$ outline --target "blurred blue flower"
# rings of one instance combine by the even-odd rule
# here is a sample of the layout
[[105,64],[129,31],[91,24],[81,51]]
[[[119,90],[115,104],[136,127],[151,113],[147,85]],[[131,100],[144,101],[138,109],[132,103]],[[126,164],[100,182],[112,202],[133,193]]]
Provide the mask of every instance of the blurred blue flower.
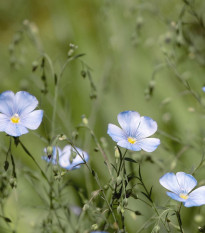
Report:
[[93,231],[90,233],[107,233],[109,232],[101,231]]
[[202,89],[205,93],[205,86],[203,86]]
[[20,136],[24,134],[28,133],[28,129],[34,130],[38,128],[42,121],[43,114],[43,110],[33,110],[37,107],[38,103],[38,100],[32,95],[27,92],[23,91],[20,91],[15,94],[11,91],[6,91],[0,94],[0,132],[6,132],[8,135],[16,137]]
[[152,152],[157,148],[160,143],[160,140],[156,138],[146,138],[148,137],[155,133],[157,129],[157,123],[149,117],[143,116],[141,118],[139,113],[134,111],[125,111],[118,114],[118,121],[121,127],[120,129],[117,125],[109,124],[108,126],[108,130],[107,132],[112,139],[120,146],[130,150],[136,151],[140,151],[142,149],[147,152]]
[[[44,156],[42,156],[42,159],[46,160],[47,162],[51,162],[54,164],[58,164],[63,168],[67,169],[68,170],[79,168],[80,168],[81,164],[84,163],[83,159],[87,162],[89,158],[89,156],[86,152],[81,150],[81,149],[76,147],[76,150],[72,147],[70,145],[66,145],[62,150],[58,147],[53,147],[53,150],[52,155]],[[47,153],[46,148],[44,150],[45,153]],[[81,154],[82,158],[80,156]],[[77,149],[77,153],[76,151]],[[58,153],[58,157],[57,155]]]
[[177,172],[176,175],[173,173],[167,173],[159,179],[160,184],[167,189],[171,191],[172,192],[167,192],[167,195],[173,199],[180,202],[183,202],[184,206],[187,207],[200,206],[205,204],[205,186],[200,187],[191,192],[192,189],[197,185],[197,181],[196,180],[192,175],[184,173],[185,172]]

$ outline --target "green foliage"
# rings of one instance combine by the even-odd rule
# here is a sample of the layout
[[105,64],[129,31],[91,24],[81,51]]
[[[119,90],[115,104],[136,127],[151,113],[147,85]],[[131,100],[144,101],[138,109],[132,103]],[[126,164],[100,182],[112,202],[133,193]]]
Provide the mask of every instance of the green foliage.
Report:
[[[169,199],[158,181],[164,173],[182,171],[195,175],[201,186],[205,184],[204,161],[205,124],[205,93],[201,90],[204,85],[205,46],[204,42],[205,28],[205,20],[204,16],[205,2],[198,0],[150,1],[146,0],[110,1],[106,0],[98,1],[87,0],[73,1],[33,1],[21,0],[16,2],[9,0],[0,2],[1,62],[0,78],[1,82],[0,92],[7,90],[17,91],[25,90],[36,96],[40,103],[39,108],[44,110],[44,119],[40,128],[14,140],[3,133],[0,136],[0,232],[37,232],[76,232],[83,233],[100,230],[111,232],[204,232],[204,207],[192,208],[179,208],[176,202]],[[157,137],[161,138],[161,145],[154,153],[125,151],[114,144],[107,134],[107,125],[115,120],[118,113],[125,110],[134,110],[151,117],[158,123]],[[40,158],[44,154],[43,148],[50,148],[50,154],[53,146],[64,146],[68,144],[78,146],[89,153],[90,159],[88,164],[85,160],[80,169],[67,171],[56,165],[47,164]]]

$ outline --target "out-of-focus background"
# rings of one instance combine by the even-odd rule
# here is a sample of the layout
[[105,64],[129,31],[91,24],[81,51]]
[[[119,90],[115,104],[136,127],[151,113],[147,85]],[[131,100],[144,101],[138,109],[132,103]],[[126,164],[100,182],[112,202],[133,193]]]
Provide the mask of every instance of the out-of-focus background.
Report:
[[[54,79],[46,59],[45,74],[46,78],[42,78],[41,56],[44,52],[49,55],[53,63],[54,72],[58,74],[67,58],[70,50],[70,43],[75,44],[74,55],[81,54],[85,55],[70,62],[66,68],[60,81],[54,135],[63,133],[72,138],[75,127],[82,122],[82,114],[88,118],[90,126],[96,134],[99,140],[104,137],[108,145],[107,149],[110,160],[114,161],[114,148],[115,144],[107,134],[108,123],[117,124],[117,113],[126,110],[133,110],[138,112],[143,116],[149,116],[158,122],[158,131],[155,136],[161,139],[161,146],[153,153],[137,152],[129,152],[131,158],[142,160],[142,172],[144,180],[149,187],[153,186],[153,199],[158,206],[166,205],[169,199],[158,181],[164,173],[182,171],[190,173],[199,165],[204,151],[205,122],[204,115],[205,94],[202,90],[205,80],[205,46],[204,42],[205,30],[205,2],[198,0],[194,1],[166,0],[147,1],[131,0],[124,1],[96,0],[61,1],[47,0],[42,1],[36,0],[1,0],[0,5],[0,83],[0,92],[11,90],[15,92],[25,90],[36,96],[39,101],[39,108],[44,110],[44,117],[43,122],[39,129],[22,136],[21,139],[43,168],[46,162],[41,160],[44,147],[48,146],[48,142],[43,138],[48,138],[51,130],[52,112],[54,100]],[[36,231],[40,225],[41,220],[47,215],[47,208],[43,200],[43,188],[38,190],[38,185],[32,185],[31,175],[38,172],[35,165],[19,147],[12,146],[17,172],[17,189],[5,188],[3,183],[6,176],[11,174],[5,173],[3,168],[9,141],[4,132],[0,135],[1,155],[0,163],[1,175],[1,187],[2,193],[7,192],[6,198],[1,198],[4,206],[1,211],[13,221],[5,225],[4,220],[0,219],[0,232],[10,232],[27,233]],[[83,204],[77,194],[82,188],[85,198],[89,199],[92,191],[98,188],[85,166],[68,173],[65,178],[71,181],[73,185],[67,187],[63,197],[70,205],[83,207]],[[103,185],[109,181],[108,173],[101,154],[95,150],[95,145],[88,131],[81,129],[75,144],[90,154],[90,164],[96,170]],[[152,215],[151,210],[140,201],[130,198],[128,207],[141,212],[142,216],[136,216],[127,210],[125,217],[127,232],[137,232]],[[182,210],[182,219],[185,232],[197,232],[198,227],[204,225],[205,208],[184,208]],[[205,184],[205,173],[203,167],[194,174],[200,185]],[[87,76],[83,79],[82,72],[85,68],[89,68],[94,87]],[[148,228],[141,232],[150,232],[152,228]],[[35,65],[39,67],[34,72]],[[133,167],[137,171],[139,166]],[[99,201],[99,207],[103,204]]]

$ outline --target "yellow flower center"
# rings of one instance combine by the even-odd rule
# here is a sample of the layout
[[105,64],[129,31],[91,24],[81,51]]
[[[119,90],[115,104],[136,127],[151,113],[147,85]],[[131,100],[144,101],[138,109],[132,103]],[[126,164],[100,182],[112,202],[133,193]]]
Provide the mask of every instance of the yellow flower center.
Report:
[[10,118],[11,122],[16,124],[19,123],[20,119],[19,115],[17,114],[15,114]]
[[180,196],[179,194],[180,198],[187,200],[188,199],[188,195],[184,194],[180,194]]
[[136,143],[136,139],[131,137],[128,137],[127,139],[129,143],[134,144]]

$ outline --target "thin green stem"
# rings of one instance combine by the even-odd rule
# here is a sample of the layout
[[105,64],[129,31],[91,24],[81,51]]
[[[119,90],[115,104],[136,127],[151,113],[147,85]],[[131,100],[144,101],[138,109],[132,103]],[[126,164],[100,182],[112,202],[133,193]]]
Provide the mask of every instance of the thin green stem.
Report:
[[180,203],[178,210],[177,212],[176,210],[176,214],[179,226],[180,230],[181,233],[184,233],[182,226],[182,223],[180,214],[182,203]]
[[37,162],[33,156],[24,145],[20,140],[19,138],[18,141],[23,149],[26,153],[34,162],[41,172],[41,173],[44,178],[48,183],[49,185],[49,181],[46,175]]

